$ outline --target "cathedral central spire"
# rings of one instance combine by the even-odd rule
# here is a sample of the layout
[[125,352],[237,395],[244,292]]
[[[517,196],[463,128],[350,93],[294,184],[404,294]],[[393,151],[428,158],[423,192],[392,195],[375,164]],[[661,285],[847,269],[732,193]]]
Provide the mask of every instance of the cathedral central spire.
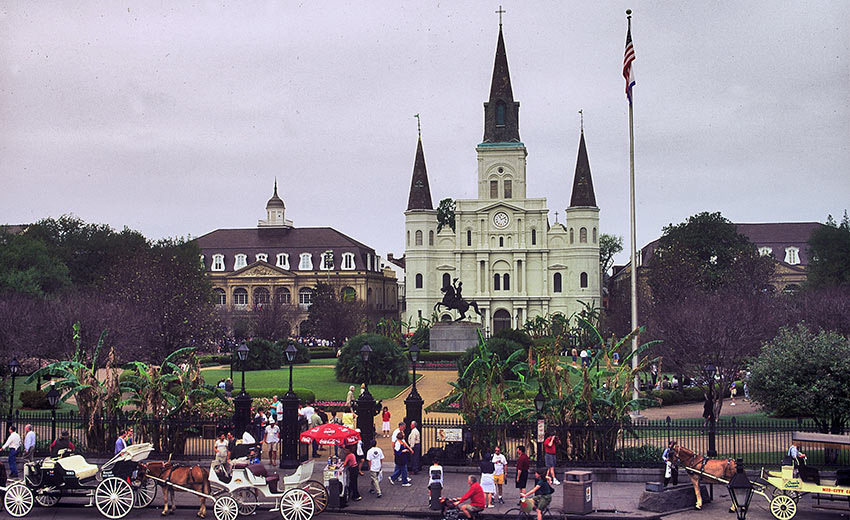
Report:
[[500,24],[489,99],[484,105],[485,112],[484,131],[483,143],[513,143],[520,142],[518,117],[519,103],[514,101],[501,23]]

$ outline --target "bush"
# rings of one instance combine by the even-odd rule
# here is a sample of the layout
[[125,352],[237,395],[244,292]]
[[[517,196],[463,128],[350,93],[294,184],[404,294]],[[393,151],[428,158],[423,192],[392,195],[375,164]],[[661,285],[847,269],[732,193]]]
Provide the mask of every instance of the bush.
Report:
[[[273,343],[268,340],[260,338],[256,338],[247,343],[249,350],[248,357],[245,362],[245,371],[259,370],[276,369],[281,367],[285,360],[284,347],[278,343]],[[237,359],[235,368],[241,368]]]
[[[527,348],[521,344],[505,337],[492,337],[487,342],[487,346],[489,350],[498,356],[500,361],[503,362],[512,354],[516,351]],[[460,377],[478,353],[478,346],[471,346],[457,358],[457,369]],[[516,375],[510,371],[508,367],[504,367],[504,378],[511,380],[516,379]],[[526,336],[524,333],[520,333]]]
[[[297,352],[295,357],[294,364],[305,364],[310,362],[312,354],[308,346],[301,344],[302,343],[290,342],[295,345],[297,349]],[[284,349],[288,347],[288,343],[285,344],[279,341],[280,348]],[[286,362],[285,351],[283,361]]]
[[336,379],[340,381],[359,384],[365,381],[366,376],[363,362],[360,356],[360,348],[364,343],[368,343],[372,349],[369,365],[370,384],[405,385],[409,384],[410,380],[408,372],[409,366],[409,360],[401,348],[389,338],[375,334],[362,334],[352,338],[343,346],[335,368]]
[[420,352],[419,357],[419,361],[455,361],[459,359],[465,352],[428,352]]
[[314,349],[310,351],[312,359],[329,359],[336,358],[336,350],[324,349]]
[[232,357],[228,354],[209,354],[205,355],[197,356],[202,367],[216,366],[221,365],[229,365]]
[[504,329],[494,334],[493,339],[504,339],[512,341],[522,346],[527,351],[534,344],[534,340],[526,333],[524,331],[511,329]]
[[414,345],[412,344],[418,345],[421,351],[430,349],[430,327],[420,326],[416,330],[410,338],[409,344]]
[[23,408],[36,409],[50,409],[49,401],[47,400],[46,393],[40,390],[29,390],[21,392],[19,397],[22,404]]

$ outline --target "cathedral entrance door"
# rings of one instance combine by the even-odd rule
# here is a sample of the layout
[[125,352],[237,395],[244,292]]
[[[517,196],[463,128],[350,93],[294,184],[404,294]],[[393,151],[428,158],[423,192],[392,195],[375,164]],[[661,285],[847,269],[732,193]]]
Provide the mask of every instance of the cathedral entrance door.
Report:
[[494,334],[502,330],[509,329],[511,328],[511,316],[508,311],[503,309],[499,309],[494,313],[493,318],[493,328]]

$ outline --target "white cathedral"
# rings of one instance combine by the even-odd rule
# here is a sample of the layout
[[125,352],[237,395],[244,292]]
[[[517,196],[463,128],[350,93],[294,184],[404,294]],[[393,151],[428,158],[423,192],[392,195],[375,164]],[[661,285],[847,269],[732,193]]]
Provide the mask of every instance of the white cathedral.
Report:
[[[406,239],[405,257],[406,299],[405,321],[415,324],[419,318],[431,319],[435,304],[443,299],[441,289],[456,280],[462,283],[464,299],[476,302],[483,314],[480,318],[471,308],[467,313],[468,320],[481,321],[483,328],[493,332],[508,328],[521,328],[528,319],[559,313],[568,316],[583,309],[581,302],[601,306],[599,247],[599,209],[596,204],[583,130],[580,136],[576,168],[574,173],[570,206],[566,210],[565,223],[549,224],[546,198],[527,198],[526,160],[527,150],[519,135],[519,104],[513,97],[503,36],[500,23],[489,101],[484,104],[484,138],[476,148],[478,167],[478,198],[468,200],[456,200],[455,229],[445,225],[438,233],[437,212],[432,203],[421,139],[418,143],[405,219]],[[456,311],[441,311],[437,317],[443,321],[457,318]]]

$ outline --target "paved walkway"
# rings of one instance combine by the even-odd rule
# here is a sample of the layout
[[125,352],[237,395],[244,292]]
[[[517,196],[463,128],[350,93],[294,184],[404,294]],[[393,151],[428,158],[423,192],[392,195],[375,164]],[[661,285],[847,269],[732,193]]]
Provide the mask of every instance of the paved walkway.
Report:
[[[704,402],[696,402],[684,404],[650,408],[642,410],[641,413],[645,418],[655,420],[662,420],[669,416],[672,419],[695,418],[702,418]],[[736,399],[736,405],[731,407],[731,400],[725,399],[721,412],[720,417],[727,417],[751,413],[760,412],[759,408],[751,402],[744,401],[743,399]]]

